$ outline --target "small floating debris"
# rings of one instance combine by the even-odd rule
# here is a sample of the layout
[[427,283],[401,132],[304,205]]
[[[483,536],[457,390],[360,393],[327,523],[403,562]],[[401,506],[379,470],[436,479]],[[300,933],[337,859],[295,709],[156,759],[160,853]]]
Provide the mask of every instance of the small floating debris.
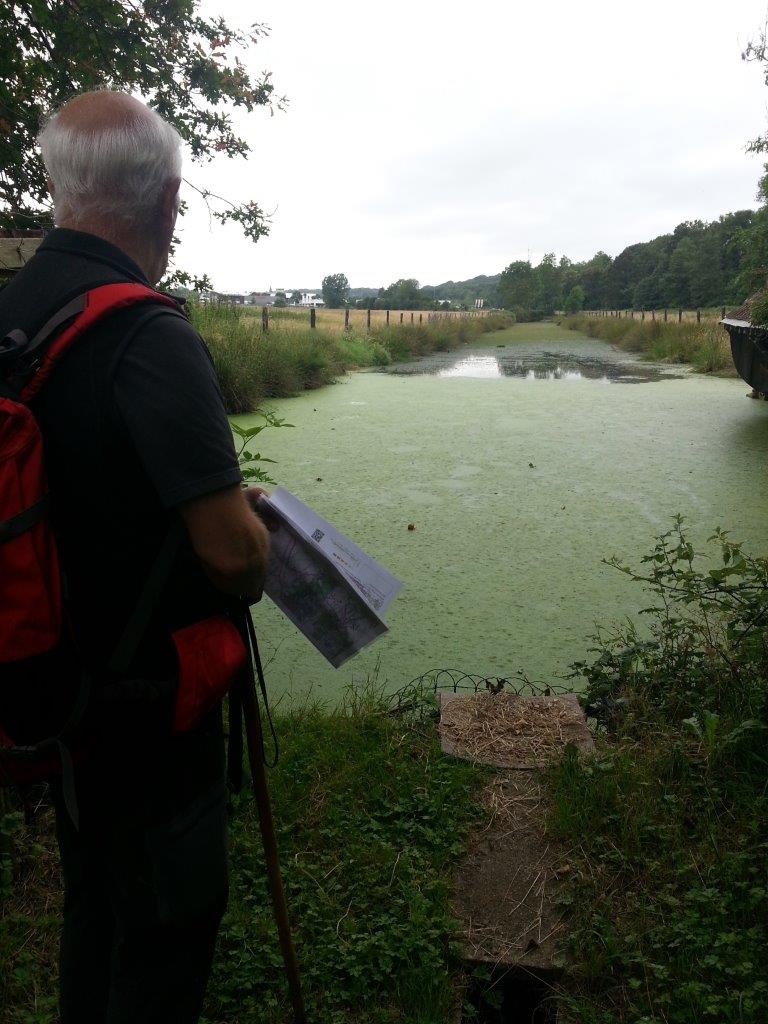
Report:
[[409,523],[407,526],[408,531],[413,531],[417,528],[416,527],[414,523]]

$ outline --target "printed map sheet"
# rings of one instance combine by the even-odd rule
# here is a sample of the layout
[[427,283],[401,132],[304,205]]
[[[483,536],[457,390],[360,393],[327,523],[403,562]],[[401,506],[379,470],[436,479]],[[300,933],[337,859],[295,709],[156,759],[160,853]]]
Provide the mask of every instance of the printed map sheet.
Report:
[[338,667],[388,629],[382,617],[403,584],[348,538],[287,490],[279,486],[270,496],[261,499],[267,511],[280,522],[280,528],[271,534],[271,554],[264,591],[271,599],[327,659],[334,667]]

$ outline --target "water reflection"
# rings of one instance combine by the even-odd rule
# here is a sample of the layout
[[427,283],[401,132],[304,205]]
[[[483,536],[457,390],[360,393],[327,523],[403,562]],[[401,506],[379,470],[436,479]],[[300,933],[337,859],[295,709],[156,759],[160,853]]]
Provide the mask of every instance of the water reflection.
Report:
[[437,371],[436,375],[441,377],[499,378],[503,375],[497,358],[489,356],[470,356],[457,361],[453,366]]
[[681,378],[684,373],[670,371],[668,367],[645,362],[599,343],[570,346],[566,343],[550,345],[545,350],[536,345],[520,344],[490,354],[487,349],[471,351],[434,353],[416,362],[400,363],[384,368],[384,372],[400,375],[428,375],[443,378],[497,379],[504,377],[512,377],[532,381],[572,381],[592,380],[604,383],[642,383]]

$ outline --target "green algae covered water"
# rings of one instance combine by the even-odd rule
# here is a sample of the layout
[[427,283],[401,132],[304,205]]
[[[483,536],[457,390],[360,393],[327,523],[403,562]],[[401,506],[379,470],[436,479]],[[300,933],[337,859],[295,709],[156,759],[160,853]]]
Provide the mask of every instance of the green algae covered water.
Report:
[[434,355],[420,362],[351,375],[332,387],[272,404],[296,429],[266,432],[261,450],[276,460],[275,477],[356,541],[403,581],[404,588],[387,615],[390,633],[339,670],[333,670],[266,598],[255,610],[271,692],[336,700],[350,683],[372,677],[392,691],[431,669],[452,668],[484,675],[514,676],[519,669],[533,679],[557,682],[572,661],[585,657],[595,620],[607,625],[647,605],[642,590],[600,562],[613,554],[635,564],[678,511],[688,518],[694,540],[702,541],[720,524],[758,553],[768,549],[764,477],[768,445],[768,403],[745,400],[744,382],[695,375],[677,367],[655,367],[554,325],[522,325],[489,337],[485,346]]

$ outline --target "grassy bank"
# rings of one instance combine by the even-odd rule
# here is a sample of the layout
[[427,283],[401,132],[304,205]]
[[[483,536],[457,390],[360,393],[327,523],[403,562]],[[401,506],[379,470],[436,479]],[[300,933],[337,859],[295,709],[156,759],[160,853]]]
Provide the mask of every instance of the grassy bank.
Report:
[[228,411],[233,414],[252,411],[268,398],[286,396],[331,383],[349,369],[386,365],[390,362],[416,358],[429,352],[451,350],[488,332],[510,326],[511,318],[502,314],[473,318],[449,318],[424,324],[377,324],[368,334],[357,329],[339,333],[299,326],[290,318],[276,319],[274,328],[265,335],[253,313],[241,307],[206,305],[191,308],[192,319],[211,350]]
[[716,319],[703,319],[701,323],[691,320],[682,322],[645,319],[647,320],[576,315],[562,319],[563,326],[615,345],[625,350],[640,353],[654,361],[691,364],[699,372],[713,372],[734,371],[727,334]]
[[595,758],[584,763],[569,755],[551,775],[551,837],[570,849],[571,887],[564,900],[570,914],[576,987],[560,1019],[581,1024],[761,1024],[768,1019],[768,802],[766,787],[768,760],[768,560],[748,558],[726,538],[714,538],[722,556],[714,569],[701,568],[679,523],[645,560],[643,572],[628,574],[653,593],[649,632],[640,637],[631,625],[596,641],[593,660],[578,666],[587,683],[586,698],[606,727]]
[[[269,773],[283,872],[311,1020],[337,1024],[435,1024],[449,1019],[460,966],[453,952],[449,898],[454,865],[464,849],[467,831],[475,813],[473,796],[482,772],[441,755],[433,724],[411,725],[389,714],[385,701],[353,699],[335,711],[309,706],[276,716],[282,758]],[[271,913],[258,828],[250,796],[245,791],[234,801],[231,854],[232,873],[229,909],[221,931],[205,1016],[208,1024],[283,1024],[290,1019],[279,947]],[[7,817],[5,839],[15,847],[13,876],[6,873],[0,900],[0,1018],[3,1024],[52,1024],[55,1019],[55,946],[59,923],[60,897],[50,813],[45,811],[30,829]]]

